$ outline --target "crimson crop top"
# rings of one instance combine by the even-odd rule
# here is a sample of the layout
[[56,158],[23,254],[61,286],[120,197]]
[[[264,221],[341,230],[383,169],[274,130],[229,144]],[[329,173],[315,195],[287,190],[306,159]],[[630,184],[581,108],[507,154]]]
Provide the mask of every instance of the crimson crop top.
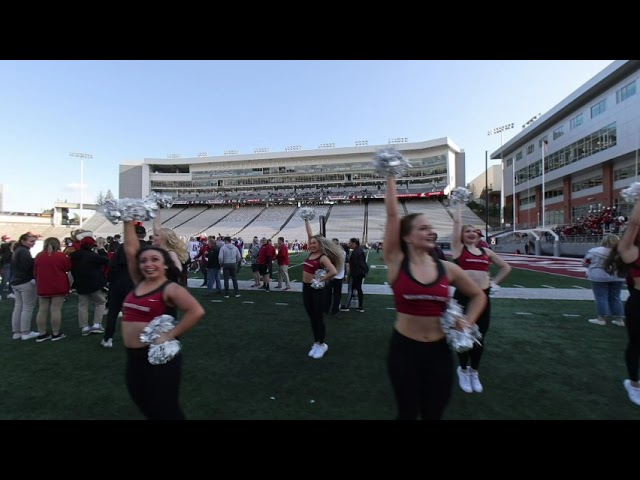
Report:
[[397,312],[418,316],[440,316],[445,310],[450,299],[449,284],[442,261],[434,257],[437,265],[438,272],[438,276],[435,281],[427,285],[416,280],[410,272],[408,258],[404,258],[399,274],[392,288],[394,295],[396,308]]
[[320,264],[320,259],[321,259],[323,255],[321,255],[317,258],[312,260],[309,257],[304,261],[303,265],[303,271],[311,274],[315,274],[317,270],[318,270],[324,267]]
[[627,269],[626,282],[627,286],[630,290],[635,288],[634,279],[640,277],[640,257],[632,263],[627,265]]
[[488,256],[482,247],[481,249],[481,255],[475,255],[470,252],[469,251],[466,245],[465,245],[459,257],[455,261],[463,270],[467,270],[482,271],[488,272],[490,265],[490,261]]
[[168,281],[157,289],[144,295],[139,296],[135,294],[135,287],[127,296],[123,304],[123,322],[141,322],[148,323],[156,317],[165,314],[171,315],[176,319],[176,309],[173,307],[169,307],[164,303],[163,296],[164,289],[172,282]]

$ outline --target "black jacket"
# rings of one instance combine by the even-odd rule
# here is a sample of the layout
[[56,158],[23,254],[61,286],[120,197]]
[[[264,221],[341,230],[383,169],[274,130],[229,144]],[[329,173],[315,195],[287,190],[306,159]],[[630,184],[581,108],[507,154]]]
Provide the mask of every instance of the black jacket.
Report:
[[351,276],[360,276],[364,277],[368,274],[369,268],[366,262],[366,256],[362,248],[358,245],[351,253],[349,257],[349,262],[350,272],[349,272]]
[[108,262],[108,258],[100,255],[86,248],[83,248],[70,254],[70,258],[72,262],[72,273],[74,281],[73,286],[78,294],[89,294],[97,291],[106,286],[106,279],[104,273],[104,267]]

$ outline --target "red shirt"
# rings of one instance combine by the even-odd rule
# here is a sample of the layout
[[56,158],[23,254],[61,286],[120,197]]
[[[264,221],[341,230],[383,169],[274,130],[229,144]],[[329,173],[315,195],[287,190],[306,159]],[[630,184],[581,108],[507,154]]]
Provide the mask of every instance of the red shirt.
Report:
[[128,322],[142,322],[147,323],[157,317],[166,313],[168,309],[163,300],[163,294],[164,288],[171,282],[167,282],[157,289],[144,295],[139,296],[135,294],[135,287],[127,296],[123,304],[123,321]]
[[280,266],[285,265],[289,266],[290,262],[289,258],[288,247],[284,244],[278,248],[278,252],[276,256],[277,261]]
[[437,260],[438,274],[438,278],[433,282],[427,285],[422,283],[415,279],[409,270],[407,257],[405,257],[397,279],[392,287],[397,312],[418,316],[441,316],[445,310],[450,299],[449,282],[447,278],[441,261]]
[[490,266],[490,261],[488,255],[483,251],[482,255],[477,255],[471,254],[466,246],[464,246],[462,252],[459,257],[455,260],[458,265],[464,270],[484,271],[487,272]]
[[34,277],[36,281],[36,285],[37,295],[43,297],[65,296],[69,294],[70,286],[67,273],[71,270],[72,266],[71,260],[68,256],[61,252],[57,251],[50,254],[46,251],[42,251],[36,255],[34,262]]

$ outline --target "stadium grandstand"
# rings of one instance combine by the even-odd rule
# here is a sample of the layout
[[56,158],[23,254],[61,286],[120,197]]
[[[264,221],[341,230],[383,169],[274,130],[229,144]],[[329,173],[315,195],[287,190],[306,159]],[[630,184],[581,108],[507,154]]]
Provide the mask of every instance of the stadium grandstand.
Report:
[[[453,222],[445,206],[447,195],[452,188],[464,185],[465,171],[465,154],[449,137],[422,142],[410,143],[401,138],[386,145],[364,145],[336,148],[332,146],[310,150],[263,151],[244,155],[235,152],[222,156],[201,156],[194,158],[150,158],[120,165],[120,198],[140,198],[155,192],[171,195],[174,199],[173,208],[162,212],[163,227],[173,228],[181,237],[219,234],[250,239],[256,236],[276,239],[280,235],[291,242],[306,239],[304,224],[296,213],[301,206],[313,206],[319,219],[325,219],[326,236],[344,241],[354,236],[366,244],[382,241],[384,222],[385,179],[376,173],[371,160],[377,150],[390,146],[400,151],[411,163],[411,167],[398,183],[398,196],[402,202],[415,201],[414,210],[424,208],[439,214],[438,231],[441,238],[449,236]],[[120,225],[113,226],[98,213],[93,221],[100,224],[95,231],[103,235],[112,235],[123,230]],[[484,225],[476,216],[474,224]]]
[[[384,145],[359,145],[354,147],[326,148],[245,154],[234,153],[221,156],[200,156],[193,158],[151,158],[120,164],[119,198],[142,198],[154,191],[174,197],[173,207],[161,211],[163,227],[170,228],[183,238],[207,235],[227,235],[249,240],[255,236],[275,239],[281,235],[290,242],[307,240],[304,223],[296,213],[301,206],[313,206],[317,214],[316,222],[323,219],[326,236],[346,241],[352,237],[359,238],[365,245],[383,241],[385,181],[373,168],[372,157],[379,148],[392,147],[400,151],[411,163],[411,167],[398,182],[398,194],[403,212],[424,211],[430,215],[441,239],[448,238],[452,229],[452,220],[446,206],[448,193],[457,186],[463,186],[465,177],[465,153],[449,138],[411,143],[401,138]],[[68,219],[68,205],[56,205],[53,215],[31,223],[11,226],[11,234],[14,238],[25,231],[32,231],[44,236],[66,237],[72,228],[63,225]],[[84,222],[83,228],[103,237],[123,233],[122,224],[114,225],[98,211]],[[473,223],[482,227],[483,221],[475,216]],[[148,233],[153,234],[152,226],[147,222]]]

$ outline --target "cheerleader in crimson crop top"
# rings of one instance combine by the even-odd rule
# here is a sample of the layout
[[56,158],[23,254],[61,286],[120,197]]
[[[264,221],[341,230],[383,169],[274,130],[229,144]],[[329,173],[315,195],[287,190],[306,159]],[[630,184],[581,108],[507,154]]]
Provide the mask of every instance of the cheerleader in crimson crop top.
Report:
[[[490,320],[490,287],[497,289],[499,283],[511,272],[511,266],[491,250],[477,245],[481,238],[475,226],[461,224],[461,207],[459,203],[454,212],[454,221],[451,246],[453,260],[463,269],[478,287],[484,291],[487,299],[486,307],[476,323],[483,337],[482,345],[475,344],[471,350],[458,354],[459,366],[457,370],[458,379],[460,388],[467,393],[477,392],[482,393],[483,387],[479,378],[478,370],[484,349],[484,339],[489,328]],[[464,292],[456,290],[454,297],[466,311],[468,299]],[[489,271],[491,263],[498,267],[498,271],[492,283]]]
[[396,317],[387,360],[388,371],[398,410],[397,419],[440,419],[449,401],[454,380],[453,372],[454,368],[453,356],[446,341],[439,319],[450,301],[449,286],[454,286],[470,298],[467,319],[469,323],[475,323],[486,303],[486,298],[481,289],[455,264],[441,260],[430,253],[435,247],[435,234],[425,214],[412,213],[400,219],[395,177],[388,176],[385,202],[387,215],[384,239],[384,260],[387,267],[388,282],[393,291],[396,309]]
[[627,330],[628,340],[625,352],[625,361],[628,377],[622,382],[631,402],[640,406],[640,380],[639,376],[640,362],[640,201],[636,201],[628,220],[627,227],[616,247],[612,249],[610,256],[605,263],[605,269],[610,273],[614,273],[626,277],[629,294],[624,306],[625,316],[625,325]]
[[148,346],[140,340],[139,336],[150,321],[159,315],[168,314],[175,317],[178,310],[183,312],[181,319],[171,331],[161,334],[155,343],[161,343],[178,337],[194,326],[205,313],[201,305],[187,290],[176,283],[169,281],[168,276],[176,275],[177,268],[167,251],[157,246],[145,246],[141,248],[133,222],[124,222],[124,247],[127,258],[127,266],[135,287],[127,296],[123,305],[122,335],[127,354],[126,379],[127,387],[133,401],[147,419],[185,419],[179,401],[179,391],[183,357],[181,353],[165,364],[153,365],[148,361]]
[[[325,291],[330,282],[327,282],[337,274],[338,269],[342,268],[342,254],[341,247],[328,240],[321,235],[313,235],[309,220],[305,219],[305,226],[308,236],[308,255],[303,264],[303,299],[304,307],[310,319],[311,326],[314,342],[307,356],[317,359],[322,358],[329,348],[325,342],[326,330],[324,320],[325,298]],[[318,289],[311,286],[317,271],[321,269],[327,271],[321,278],[326,287]]]

